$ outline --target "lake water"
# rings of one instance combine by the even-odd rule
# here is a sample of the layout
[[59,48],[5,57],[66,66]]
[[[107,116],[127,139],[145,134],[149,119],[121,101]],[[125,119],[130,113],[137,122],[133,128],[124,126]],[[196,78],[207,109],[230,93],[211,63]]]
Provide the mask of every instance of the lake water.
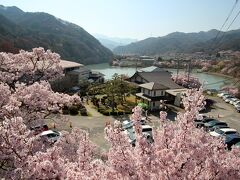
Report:
[[[124,74],[130,77],[131,76],[136,72],[136,68],[132,67],[113,67],[111,66],[107,63],[101,63],[103,64],[87,65],[86,67],[92,70],[100,72],[105,75],[105,79],[111,79],[112,77],[115,73],[120,74]],[[220,76],[202,73],[197,73],[196,70],[192,72],[192,75],[198,78],[203,83],[204,81],[204,88],[211,89],[217,89],[217,90],[221,89],[221,87],[232,82],[232,81],[227,79],[230,79],[225,77]],[[174,74],[178,73],[176,69],[166,69],[169,70]],[[183,72],[183,70],[181,70],[178,72]]]

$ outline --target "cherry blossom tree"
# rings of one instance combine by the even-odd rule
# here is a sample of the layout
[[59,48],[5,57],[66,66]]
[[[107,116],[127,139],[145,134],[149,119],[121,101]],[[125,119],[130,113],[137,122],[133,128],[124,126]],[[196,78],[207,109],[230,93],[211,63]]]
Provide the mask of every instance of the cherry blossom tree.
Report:
[[18,167],[26,167],[25,162],[28,157],[43,150],[46,151],[45,144],[41,143],[35,135],[29,129],[29,127],[43,123],[45,119],[57,113],[61,113],[62,108],[65,106],[75,105],[80,103],[80,98],[77,96],[71,96],[64,94],[53,92],[49,83],[42,80],[52,80],[63,76],[62,67],[59,65],[60,61],[60,56],[50,51],[46,51],[42,48],[35,48],[32,52],[20,51],[20,54],[14,54],[0,53],[0,77],[1,81],[0,86],[0,129],[1,135],[0,139],[1,147],[1,166],[4,174],[9,177],[20,172]]
[[238,87],[230,86],[225,86],[221,89],[223,90],[234,96],[239,97],[240,97],[240,89]]
[[[0,117],[3,121],[4,117],[6,117],[10,119],[14,117],[22,117],[26,125],[33,126],[34,124],[38,124],[42,122],[50,115],[54,113],[61,113],[61,109],[65,106],[75,105],[80,103],[79,97],[75,96],[69,96],[65,94],[56,93],[52,91],[50,84],[46,80],[50,81],[58,78],[63,76],[63,70],[60,64],[60,57],[57,53],[53,53],[49,50],[46,51],[42,48],[34,48],[32,52],[22,51],[18,54],[4,53],[0,53],[0,79],[2,83],[0,85],[3,89],[1,89],[3,94],[6,94],[5,99],[2,104],[0,113],[3,115]],[[6,101],[9,103],[4,103]]]
[[28,85],[41,80],[49,80],[58,78],[63,75],[63,70],[60,64],[60,57],[57,53],[53,53],[49,50],[46,51],[42,48],[34,48],[32,52],[21,50],[20,53],[16,54],[1,52],[0,55],[0,81],[8,84],[11,88],[15,88],[15,84],[19,82],[23,82]]
[[240,68],[240,64],[239,60],[234,60],[230,61],[225,61],[224,66],[225,64],[224,68],[222,68],[220,72],[227,75],[232,76],[237,78],[240,77],[240,71],[238,70],[240,70],[239,66]]
[[202,68],[201,70],[204,72],[210,70],[211,66],[212,66],[210,62],[204,62],[201,64]]
[[179,74],[177,75],[172,75],[172,78],[175,82],[176,83],[184,87],[189,88],[199,88],[201,87],[201,83],[200,83],[199,79],[193,76],[189,76],[186,74]]
[[77,105],[80,101],[78,96],[77,95],[71,96],[65,95],[67,94],[57,93],[53,92],[49,83],[45,81],[40,81],[42,82],[36,82],[32,85],[26,86],[23,84],[18,85],[14,94],[12,94],[12,100],[14,100],[18,105],[18,109],[19,110],[14,113],[15,117],[17,115],[23,118],[25,122],[25,124],[34,126],[33,125],[38,123],[42,121],[52,114],[61,113],[62,108],[65,106]]
[[34,78],[29,78],[35,82],[23,84],[21,77],[20,79],[11,74],[12,79],[5,78],[0,85],[0,112],[2,116],[0,127],[0,174],[2,178],[9,179],[102,179],[137,179],[141,180],[150,179],[240,179],[240,154],[239,149],[235,149],[227,151],[222,139],[217,139],[202,130],[194,127],[194,119],[199,115],[198,112],[204,105],[204,97],[202,94],[202,89],[190,89],[182,101],[186,112],[178,113],[175,122],[168,121],[166,112],[160,112],[160,126],[153,130],[154,143],[149,143],[142,132],[142,126],[140,125],[141,115],[141,107],[134,108],[131,118],[133,122],[136,140],[136,146],[134,147],[129,143],[127,134],[121,129],[120,122],[117,121],[113,124],[107,124],[105,130],[106,138],[110,145],[110,149],[103,154],[98,152],[96,146],[89,139],[88,135],[85,131],[75,128],[70,132],[61,132],[61,138],[54,144],[43,142],[39,135],[34,135],[29,129],[29,122],[32,118],[36,118],[38,122],[46,115],[56,112],[60,112],[62,107],[66,105],[79,102],[79,98],[53,92],[49,84],[45,81],[38,81]]
[[[199,91],[193,90],[189,90],[183,101],[185,109],[185,113],[179,113],[176,119],[176,122],[167,122],[165,113],[161,112],[161,128],[154,130],[154,144],[149,144],[143,136],[136,133],[136,147],[131,149],[132,148],[124,144],[123,138],[117,139],[118,135],[116,134],[117,130],[114,130],[109,127],[108,132],[112,132],[107,136],[111,137],[110,143],[112,145],[110,149],[111,155],[110,162],[116,172],[123,175],[122,179],[206,179],[238,179],[240,175],[239,167],[240,163],[239,154],[239,150],[235,150],[230,152],[226,150],[222,140],[216,139],[212,137],[201,129],[196,129],[194,126],[193,121],[198,114],[198,110],[204,106],[202,91],[201,88]],[[232,164],[232,157],[236,160]],[[138,114],[131,117],[139,117]],[[114,161],[114,157],[117,157],[117,161]],[[119,143],[115,143],[118,139]],[[124,149],[120,147],[124,145]]]

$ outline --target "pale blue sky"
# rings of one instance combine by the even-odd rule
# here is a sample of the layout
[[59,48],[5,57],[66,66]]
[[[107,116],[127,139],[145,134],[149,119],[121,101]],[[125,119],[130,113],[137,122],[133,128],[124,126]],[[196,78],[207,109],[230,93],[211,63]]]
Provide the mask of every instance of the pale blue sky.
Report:
[[[0,0],[0,4],[7,6],[16,6],[25,11],[32,12],[46,12],[60,18],[74,23],[79,25],[92,34],[96,33],[114,37],[124,37],[142,39],[152,36],[162,36],[175,31],[190,32],[206,31],[214,28],[219,29],[226,18],[235,1],[236,0]],[[231,29],[239,28],[240,22],[240,16],[235,22]],[[240,8],[240,1],[234,12],[234,16]]]

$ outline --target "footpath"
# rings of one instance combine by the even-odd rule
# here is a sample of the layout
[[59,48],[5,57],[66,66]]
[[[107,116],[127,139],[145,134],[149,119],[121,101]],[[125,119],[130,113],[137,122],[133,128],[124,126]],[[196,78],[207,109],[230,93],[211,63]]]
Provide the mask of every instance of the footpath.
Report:
[[102,117],[103,115],[96,110],[93,106],[92,104],[88,104],[84,103],[84,105],[87,110],[87,111],[90,115],[90,117]]

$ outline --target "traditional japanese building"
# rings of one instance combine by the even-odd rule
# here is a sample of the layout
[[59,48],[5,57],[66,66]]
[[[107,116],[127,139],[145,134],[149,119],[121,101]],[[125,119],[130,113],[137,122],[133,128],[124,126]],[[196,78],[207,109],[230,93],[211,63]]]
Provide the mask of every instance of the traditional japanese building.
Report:
[[104,75],[100,73],[96,72],[92,72],[91,70],[87,68],[83,65],[75,62],[63,60],[60,61],[60,65],[61,67],[62,65],[65,76],[59,79],[52,82],[51,83],[53,90],[64,92],[62,91],[67,91],[72,88],[77,86],[84,81],[99,82],[103,82],[104,80]]
[[183,93],[187,90],[181,86],[180,86],[173,81],[171,77],[171,72],[164,70],[160,68],[159,69],[155,68],[149,68],[153,70],[151,71],[143,72],[137,72],[131,77],[127,80],[139,86],[139,93],[136,93],[136,96],[141,99],[141,101],[147,104],[148,104],[150,110],[158,110],[160,105],[160,100],[166,101],[173,104],[177,106],[180,106]]

